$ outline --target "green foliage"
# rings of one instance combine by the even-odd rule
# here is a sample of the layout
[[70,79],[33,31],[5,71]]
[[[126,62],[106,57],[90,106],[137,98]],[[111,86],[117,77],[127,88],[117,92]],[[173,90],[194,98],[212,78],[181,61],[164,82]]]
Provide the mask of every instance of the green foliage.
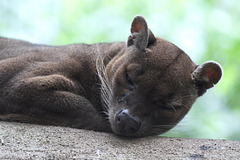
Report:
[[119,1],[115,0],[54,0],[50,1],[44,0],[24,0],[20,1],[16,0],[0,0],[0,36],[24,39],[32,42],[52,44],[56,45],[74,43],[91,43],[102,42],[125,41],[130,33],[130,27],[131,21],[134,16],[139,14],[144,16],[147,20],[149,26],[156,35],[164,38],[174,43],[184,50],[197,63],[202,63],[207,60],[214,60],[220,63],[223,67],[224,71],[224,75],[220,83],[197,101],[190,112],[177,127],[162,136],[176,136],[202,138],[219,138],[236,140],[240,140],[240,71],[240,36],[240,1],[234,0],[160,0],[133,0],[129,1],[123,0]]

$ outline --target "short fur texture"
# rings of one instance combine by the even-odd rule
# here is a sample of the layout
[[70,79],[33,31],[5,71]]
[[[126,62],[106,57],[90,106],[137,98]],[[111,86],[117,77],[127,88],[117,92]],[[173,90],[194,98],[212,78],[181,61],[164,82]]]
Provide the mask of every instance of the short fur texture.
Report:
[[77,44],[62,46],[51,46],[34,44],[19,40],[4,38],[0,37],[0,120],[72,127],[91,130],[107,132],[112,132],[118,135],[139,137],[160,134],[167,131],[173,127],[187,114],[195,100],[220,80],[222,73],[220,65],[212,61],[208,61],[201,65],[196,65],[183,51],[173,44],[160,38],[156,38],[148,27],[145,19],[141,16],[136,16],[133,20],[131,27],[131,34],[128,38],[127,42],[103,43],[89,45],[85,44]]

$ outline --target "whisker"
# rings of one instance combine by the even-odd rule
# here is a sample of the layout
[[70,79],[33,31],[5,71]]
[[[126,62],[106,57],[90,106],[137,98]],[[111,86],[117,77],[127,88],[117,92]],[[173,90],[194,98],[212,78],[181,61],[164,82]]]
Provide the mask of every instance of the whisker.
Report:
[[194,97],[195,96],[190,94],[188,95],[183,95],[182,98],[190,97]]
[[159,135],[164,133],[168,131],[175,126],[175,124],[173,125],[174,124],[171,124],[167,125],[152,125],[151,128],[151,134],[154,135]]
[[176,125],[174,124],[175,125],[171,124],[173,125],[169,124],[170,125],[153,125],[150,127],[154,129],[155,128],[168,127],[172,127]]
[[105,71],[104,58],[105,60],[106,56],[103,57],[100,51],[98,44],[96,44],[96,46],[98,54],[96,62],[96,67],[97,73],[99,77],[101,83],[100,86],[101,86],[100,90],[101,92],[101,96],[104,106],[107,111],[107,115],[108,115],[108,111],[110,106],[110,100],[113,96],[112,90],[110,84],[108,77]]

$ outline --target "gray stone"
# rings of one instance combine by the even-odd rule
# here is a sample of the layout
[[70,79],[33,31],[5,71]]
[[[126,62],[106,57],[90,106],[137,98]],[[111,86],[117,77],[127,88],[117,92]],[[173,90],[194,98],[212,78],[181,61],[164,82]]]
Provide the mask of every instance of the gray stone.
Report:
[[102,160],[108,159],[112,160],[117,159],[121,160],[122,159],[152,159],[150,160],[159,159],[236,159],[240,159],[240,141],[235,141],[220,140],[208,139],[176,138],[161,137],[127,138],[120,137],[110,134],[76,129],[61,127],[46,126],[26,124],[5,122],[0,122],[0,159],[104,159]]

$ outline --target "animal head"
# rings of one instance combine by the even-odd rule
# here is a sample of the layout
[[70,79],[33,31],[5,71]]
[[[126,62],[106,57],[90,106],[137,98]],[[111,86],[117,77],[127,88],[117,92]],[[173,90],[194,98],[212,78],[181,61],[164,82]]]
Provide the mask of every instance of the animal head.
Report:
[[[108,115],[112,130],[116,134],[126,136],[135,136],[135,137],[160,134],[165,132],[173,127],[187,114],[195,100],[206,92],[206,90],[214,86],[220,79],[222,75],[222,69],[218,63],[211,61],[206,62],[200,65],[193,63],[187,54],[176,46],[169,42],[160,38],[156,38],[149,28],[144,18],[140,16],[136,16],[133,21],[131,27],[131,34],[127,41],[127,46],[125,50],[114,57],[105,68],[107,83],[103,88],[103,96],[108,107]],[[112,91],[106,91],[107,89]]]

